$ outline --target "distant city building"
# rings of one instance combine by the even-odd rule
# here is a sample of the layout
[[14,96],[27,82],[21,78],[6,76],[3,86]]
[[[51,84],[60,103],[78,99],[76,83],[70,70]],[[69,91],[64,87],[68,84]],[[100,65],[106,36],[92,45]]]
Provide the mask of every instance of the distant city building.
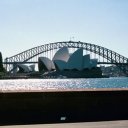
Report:
[[115,65],[111,65],[109,66],[104,67],[106,66],[102,66],[100,67],[104,76],[105,75],[112,77],[126,76],[126,75],[120,68]]

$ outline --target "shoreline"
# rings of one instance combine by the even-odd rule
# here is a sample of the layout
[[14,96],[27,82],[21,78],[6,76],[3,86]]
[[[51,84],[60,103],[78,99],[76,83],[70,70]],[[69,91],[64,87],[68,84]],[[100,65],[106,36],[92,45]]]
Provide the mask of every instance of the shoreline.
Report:
[[[82,78],[80,77],[67,77],[63,76],[53,77],[40,77],[42,76],[38,77],[40,76],[35,77],[27,76],[2,76],[0,79],[1,80],[15,79],[74,79],[72,78],[76,79],[79,78],[77,79]],[[110,77],[105,75],[101,77],[82,77],[83,78],[108,78]]]
[[87,89],[81,88],[83,89],[49,89],[35,90],[0,90],[0,93],[6,93],[4,94],[9,93],[47,93],[51,92],[56,93],[62,93],[60,92],[64,93],[64,92],[66,93],[70,92],[68,93],[73,92],[71,93],[76,92],[80,92],[78,93],[83,92],[116,92],[120,91],[123,92],[124,91],[125,92],[126,91],[127,93],[128,89],[128,88],[93,88],[95,89],[91,88],[93,89],[89,88],[85,88]]

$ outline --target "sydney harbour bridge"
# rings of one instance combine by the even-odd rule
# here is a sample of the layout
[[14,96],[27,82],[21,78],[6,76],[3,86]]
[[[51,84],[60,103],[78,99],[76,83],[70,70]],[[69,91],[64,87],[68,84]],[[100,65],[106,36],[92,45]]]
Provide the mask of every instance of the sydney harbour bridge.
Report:
[[15,55],[5,59],[4,62],[4,66],[6,67],[7,71],[11,72],[15,68],[17,64],[37,64],[38,62],[38,58],[42,56],[44,57],[48,57],[48,58],[52,59],[57,50],[65,46],[69,48],[70,52],[72,52],[78,49],[79,48],[83,48],[84,54],[90,54],[91,58],[95,58],[98,59],[98,64],[105,64],[105,65],[109,64],[109,65],[113,64],[120,68],[124,73],[128,74],[128,58],[125,57],[111,50],[104,47],[89,43],[82,42],[78,41],[78,42],[71,41],[67,41],[65,42],[58,42],[47,44],[46,44],[32,48]]

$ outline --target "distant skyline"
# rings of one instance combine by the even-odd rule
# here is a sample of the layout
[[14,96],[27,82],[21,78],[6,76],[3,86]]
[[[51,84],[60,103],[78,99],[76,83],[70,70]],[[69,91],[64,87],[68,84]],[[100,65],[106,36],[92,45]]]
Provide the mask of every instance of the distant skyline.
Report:
[[28,49],[45,44],[50,43],[61,41],[69,41],[70,39],[74,41],[80,41],[84,42],[91,43],[105,47],[118,53],[128,58],[128,0],[0,0],[0,50],[3,54],[3,58],[12,56]]

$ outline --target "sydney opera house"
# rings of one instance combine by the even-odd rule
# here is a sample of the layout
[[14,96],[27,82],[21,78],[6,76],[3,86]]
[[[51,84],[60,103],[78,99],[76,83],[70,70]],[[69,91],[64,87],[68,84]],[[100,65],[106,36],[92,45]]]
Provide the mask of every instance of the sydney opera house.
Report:
[[[46,57],[39,57],[38,60],[38,69],[40,73],[44,74],[47,76],[58,76],[60,75],[65,76],[69,78],[80,77],[80,78],[85,77],[100,77],[102,76],[102,72],[101,72],[100,68],[97,67],[97,59],[91,59],[89,54],[85,55],[83,55],[83,48],[81,48],[77,49],[74,53],[69,53],[69,49],[67,47],[63,47],[58,50],[53,57],[52,60]],[[34,65],[29,66],[23,65],[18,65],[19,69],[19,72],[33,72],[35,67],[34,66]]]
[[39,61],[38,65],[39,67],[39,71],[44,71],[59,70],[59,71],[66,70],[75,70],[73,69],[80,71],[86,68],[90,69],[97,66],[97,59],[90,59],[90,55],[84,55],[83,57],[83,50],[84,49],[80,48],[74,52],[75,53],[70,54],[68,48],[66,47],[62,47],[64,48],[59,49],[54,56],[52,60],[48,59],[50,58],[43,57],[39,57]]
[[[18,71],[19,73],[23,73],[24,71],[24,73],[33,72],[35,71],[35,65],[31,65],[29,66],[21,64],[18,64],[17,67],[18,67]],[[16,70],[17,70],[17,69],[16,68]]]
[[[52,60],[48,59],[50,58],[43,57],[39,57],[38,62],[39,73],[40,72],[50,72],[48,75],[55,76],[62,75],[68,77],[100,77],[102,76],[102,72],[101,71],[97,66],[97,59],[90,59],[90,55],[88,54],[83,56],[83,48],[81,48],[77,49],[74,53],[69,53],[69,51],[67,47],[62,47],[64,48],[59,49],[55,54]],[[56,72],[51,72],[49,71],[54,71]]]

